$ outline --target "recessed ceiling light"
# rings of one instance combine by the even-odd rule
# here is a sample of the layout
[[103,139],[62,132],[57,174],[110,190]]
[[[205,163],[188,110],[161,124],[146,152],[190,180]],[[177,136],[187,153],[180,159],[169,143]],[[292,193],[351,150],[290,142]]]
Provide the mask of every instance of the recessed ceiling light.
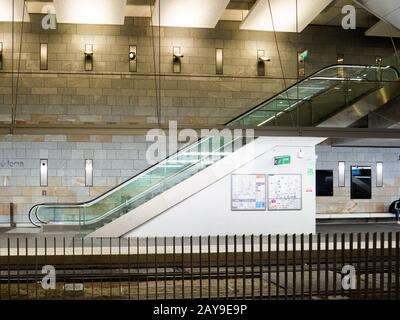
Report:
[[215,27],[227,6],[230,0],[156,0],[153,12],[153,25],[157,25],[174,27],[213,28]]
[[[257,0],[253,7],[240,26],[241,29],[287,32],[300,32],[324,9],[328,6],[331,0]],[[298,27],[296,29],[296,19],[298,23]],[[298,12],[296,17],[296,8]]]
[[14,0],[14,16],[13,13],[13,0],[1,0],[0,3],[0,21],[10,22],[13,21],[20,22],[23,20],[22,19],[26,22],[30,21],[29,14],[28,14],[26,6],[24,8],[24,0]]
[[123,25],[125,16],[126,6],[127,0],[54,0],[54,4],[57,18],[57,22],[62,23],[91,24],[100,24]]

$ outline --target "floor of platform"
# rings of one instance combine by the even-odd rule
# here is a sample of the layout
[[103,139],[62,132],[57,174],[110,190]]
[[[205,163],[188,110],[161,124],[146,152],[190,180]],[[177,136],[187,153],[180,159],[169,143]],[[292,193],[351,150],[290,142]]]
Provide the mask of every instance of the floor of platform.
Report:
[[[400,232],[400,225],[393,221],[388,222],[360,223],[353,222],[351,223],[323,223],[317,224],[317,233],[325,234],[356,233],[372,233],[376,232],[379,233]],[[53,238],[51,237],[61,238],[65,236],[70,238],[74,233],[70,232],[50,234],[41,234],[39,228],[13,228],[15,229],[7,228],[0,228],[0,238],[29,238],[36,237],[43,238],[41,237]]]

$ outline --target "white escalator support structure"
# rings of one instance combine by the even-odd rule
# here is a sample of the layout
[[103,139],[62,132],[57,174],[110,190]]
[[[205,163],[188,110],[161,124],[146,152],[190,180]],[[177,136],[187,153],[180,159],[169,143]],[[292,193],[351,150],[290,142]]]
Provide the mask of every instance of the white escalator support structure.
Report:
[[323,138],[296,138],[274,137],[260,137],[228,156],[180,183],[112,222],[88,235],[90,237],[120,237],[126,235],[133,230],[155,218],[179,204],[185,201],[241,168],[259,157],[269,152],[273,149],[279,146],[291,147],[308,146],[314,147],[325,139]]

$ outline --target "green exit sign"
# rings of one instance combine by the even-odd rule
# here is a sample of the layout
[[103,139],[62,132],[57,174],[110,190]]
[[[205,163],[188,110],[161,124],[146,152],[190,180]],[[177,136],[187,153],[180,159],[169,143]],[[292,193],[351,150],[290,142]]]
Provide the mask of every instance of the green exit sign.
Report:
[[291,156],[287,155],[283,155],[285,156],[280,156],[274,157],[274,165],[281,165],[290,164],[291,162]]

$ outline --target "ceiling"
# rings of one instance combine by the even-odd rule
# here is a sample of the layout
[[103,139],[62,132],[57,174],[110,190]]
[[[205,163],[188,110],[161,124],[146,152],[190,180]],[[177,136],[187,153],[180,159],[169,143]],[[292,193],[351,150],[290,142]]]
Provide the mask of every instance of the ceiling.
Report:
[[[283,3],[297,3],[297,7],[316,7],[312,10],[308,10],[303,20],[299,9],[299,23],[297,28],[283,28],[279,30],[275,22],[275,30],[280,31],[300,31],[309,24],[335,26],[340,26],[343,17],[342,10],[343,6],[350,4],[355,6],[357,17],[357,28],[374,28],[366,35],[380,35],[385,28],[376,24],[380,21],[375,11],[383,12],[388,16],[387,2],[399,2],[399,0],[384,0],[374,1],[386,4],[385,10],[374,7],[374,11],[356,4],[357,1],[346,0],[270,0],[270,5],[267,0],[162,0],[101,0],[102,1],[115,2],[117,6],[124,6],[124,10],[106,11],[104,19],[99,22],[93,21],[84,21],[84,18],[97,12],[88,8],[88,14],[81,14],[82,18],[79,22],[64,14],[64,19],[58,18],[59,22],[74,23],[87,23],[120,24],[126,16],[151,17],[151,6],[157,6],[160,1],[164,12],[169,11],[170,16],[168,18],[173,17],[177,7],[181,8],[180,14],[185,15],[186,10],[198,10],[199,15],[188,12],[181,27],[200,27],[213,28],[219,20],[236,21],[241,22],[241,29],[255,29],[245,27],[251,24],[254,14],[258,7],[263,7],[259,4],[264,2],[264,8],[267,4],[272,8],[272,12],[279,12],[280,16],[274,19],[276,20],[286,12],[278,8]],[[80,1],[76,0],[26,0],[29,14],[43,13],[43,7],[50,5],[63,8],[63,14],[67,11],[68,6],[72,6],[72,2],[81,7],[94,8],[93,0]],[[205,7],[209,14],[213,9],[213,14],[204,15],[204,21],[199,17],[201,11]],[[4,12],[4,8],[10,0],[0,0],[0,12]],[[181,26],[170,19],[165,25]],[[370,4],[373,0],[357,0],[363,4]],[[187,5],[183,11],[183,3],[193,3],[193,6]],[[259,30],[268,30],[268,26],[260,26]],[[0,13],[0,21],[10,21],[3,17]],[[161,15],[161,21],[167,18]],[[195,18],[189,18],[191,13]],[[15,16],[22,16],[18,12]],[[24,0],[14,0],[18,2]]]
[[344,6],[350,4],[354,6],[356,10],[356,18],[357,27],[362,28],[370,28],[380,20],[375,16],[352,1],[346,0],[335,0],[318,15],[312,22],[312,24],[321,25],[341,26],[343,15],[341,11]]
[[332,0],[262,0],[258,0],[253,6],[248,14],[241,24],[239,29],[272,31],[283,32],[301,32],[308,25],[329,5]]

